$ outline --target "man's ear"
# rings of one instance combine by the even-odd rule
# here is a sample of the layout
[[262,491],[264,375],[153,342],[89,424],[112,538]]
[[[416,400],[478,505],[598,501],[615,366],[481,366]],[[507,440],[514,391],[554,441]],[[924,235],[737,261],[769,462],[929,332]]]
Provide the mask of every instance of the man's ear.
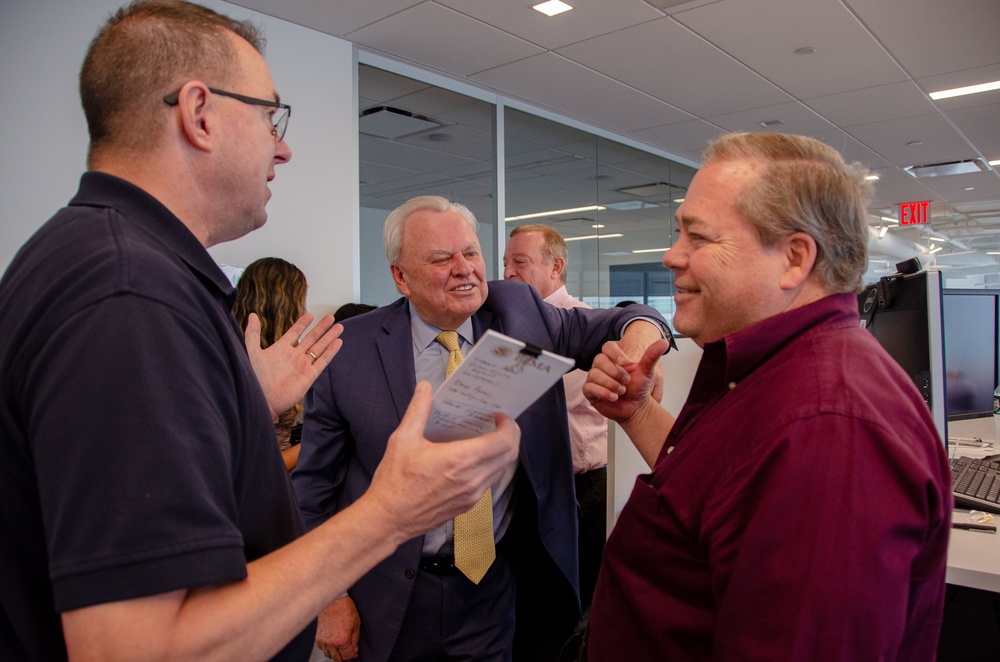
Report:
[[180,131],[186,141],[195,149],[205,151],[211,151],[213,144],[214,117],[211,112],[211,94],[207,86],[200,81],[190,81],[180,88],[178,95],[178,118]]
[[402,270],[398,265],[392,264],[390,267],[393,279],[399,292],[405,296],[409,297],[409,289],[406,280],[405,275]]
[[780,282],[782,289],[788,290],[797,289],[811,274],[818,255],[818,249],[814,238],[806,233],[802,232],[796,232],[784,238],[778,245],[777,249],[784,257],[786,261],[786,267]]
[[553,271],[555,276],[560,277],[565,269],[566,265],[566,260],[561,256],[559,257],[555,257],[553,261]]

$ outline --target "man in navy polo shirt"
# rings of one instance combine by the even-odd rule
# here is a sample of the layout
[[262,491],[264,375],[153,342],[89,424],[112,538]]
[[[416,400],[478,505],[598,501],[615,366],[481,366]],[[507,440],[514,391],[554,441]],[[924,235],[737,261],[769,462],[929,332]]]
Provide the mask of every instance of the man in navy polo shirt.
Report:
[[309,659],[317,612],[402,543],[467,510],[517,455],[518,431],[513,421],[499,417],[494,433],[450,444],[430,444],[421,436],[430,408],[430,386],[421,382],[368,491],[354,505],[306,535],[274,436],[272,418],[298,401],[340,348],[339,327],[328,316],[300,340],[312,317],[307,315],[265,352],[259,348],[259,321],[252,315],[244,338],[230,313],[233,288],[204,249],[262,226],[274,169],[292,156],[284,137],[290,108],[279,101],[254,28],[188,2],[162,0],[134,2],[111,17],[90,46],[79,80],[91,138],[88,167],[75,198],[38,231],[16,255],[0,285],[0,660]]

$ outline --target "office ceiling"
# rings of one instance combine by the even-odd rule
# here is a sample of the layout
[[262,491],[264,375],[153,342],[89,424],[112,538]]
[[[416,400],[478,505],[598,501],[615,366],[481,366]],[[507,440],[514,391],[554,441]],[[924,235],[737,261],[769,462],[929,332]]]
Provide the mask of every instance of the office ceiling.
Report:
[[[872,215],[898,218],[900,202],[931,201],[928,229],[892,225],[884,244],[890,262],[916,244],[923,261],[955,275],[979,275],[979,280],[996,282],[1000,245],[1000,168],[984,165],[1000,158],[1000,90],[933,102],[928,92],[1000,80],[1000,0],[983,0],[568,0],[575,9],[550,19],[533,10],[531,0],[237,0],[233,3],[349,40],[361,48],[585,122],[695,162],[708,140],[724,132],[772,130],[812,135],[879,174]],[[914,179],[903,168],[976,159],[986,168],[972,173]],[[459,140],[433,146],[444,155],[462,148]]]

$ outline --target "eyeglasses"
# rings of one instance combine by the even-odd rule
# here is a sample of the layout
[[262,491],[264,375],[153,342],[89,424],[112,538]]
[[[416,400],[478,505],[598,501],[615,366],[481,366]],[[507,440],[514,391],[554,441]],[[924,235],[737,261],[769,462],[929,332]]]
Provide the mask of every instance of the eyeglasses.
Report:
[[[235,99],[246,104],[267,107],[282,111],[273,122],[272,134],[277,142],[283,140],[291,113],[291,106],[270,100],[260,99],[213,88],[208,88],[211,93]],[[176,106],[179,101],[179,91],[163,96],[163,101],[170,106]]]

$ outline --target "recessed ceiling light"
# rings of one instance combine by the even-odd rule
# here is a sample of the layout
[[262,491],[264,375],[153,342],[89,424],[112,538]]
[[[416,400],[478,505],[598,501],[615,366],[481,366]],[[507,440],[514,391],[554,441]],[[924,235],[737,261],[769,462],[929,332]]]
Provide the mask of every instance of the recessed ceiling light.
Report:
[[937,246],[927,251],[931,254],[934,254],[943,250],[943,246]]
[[1000,165],[1000,159],[995,159],[997,160],[992,160],[988,162],[990,166],[996,166]]
[[555,210],[535,213],[515,216],[505,218],[506,222],[521,220],[572,213],[591,211],[601,211],[607,208],[600,205],[593,205],[591,206]]
[[883,226],[880,231],[878,235],[878,238],[884,238],[888,231],[888,226]]
[[672,202],[679,204],[684,202],[685,198],[677,198],[672,200],[674,201]]
[[964,191],[972,191],[976,188],[972,186],[968,186],[963,188]]
[[866,180],[871,181],[876,181],[880,179],[879,175],[874,174],[870,174],[865,177]]
[[659,252],[659,253],[666,252],[670,248],[653,248],[649,249],[643,249],[630,251],[634,254],[650,253]]
[[560,0],[550,0],[533,6],[533,9],[551,17],[570,10],[574,8],[573,7]]
[[986,83],[956,88],[934,92],[930,92],[929,97],[934,100],[937,100],[989,91],[1000,89],[1000,80]]
[[987,251],[986,254],[991,255],[1000,255],[1000,251]]
[[592,228],[597,229],[602,229],[606,226],[603,224],[594,224],[593,223]]
[[624,236],[620,233],[615,234],[598,234],[574,237],[565,237],[566,242],[581,240],[598,239],[615,238]]
[[882,221],[897,224],[900,222],[898,220],[890,217],[885,216],[881,216],[883,217],[880,217]]

